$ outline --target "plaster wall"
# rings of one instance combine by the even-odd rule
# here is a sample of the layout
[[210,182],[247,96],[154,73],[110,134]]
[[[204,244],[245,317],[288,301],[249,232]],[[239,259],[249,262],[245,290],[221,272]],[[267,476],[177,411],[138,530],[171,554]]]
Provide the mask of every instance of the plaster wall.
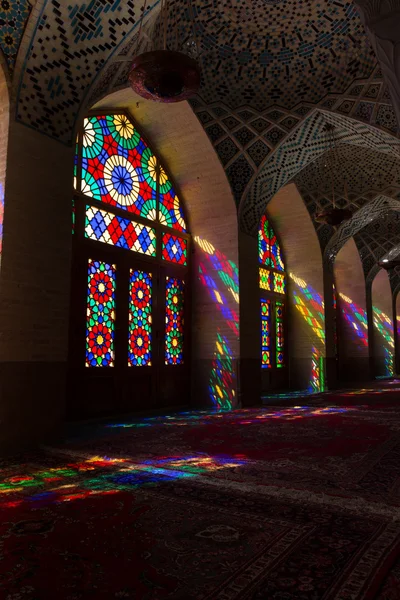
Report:
[[370,377],[366,295],[365,278],[359,253],[353,238],[351,238],[343,247],[337,255],[334,266],[334,273],[337,296],[337,334],[338,374],[340,382],[367,381]]
[[[281,240],[288,274],[288,340],[290,385],[292,389],[318,388],[324,385],[325,372],[325,315],[323,301],[323,272],[321,251],[317,235],[303,200],[295,184],[289,184],[280,190],[268,205],[267,211],[275,231]],[[308,323],[307,317],[314,319],[314,327]]]
[[392,296],[390,283],[388,274],[385,270],[381,269],[376,276],[372,283],[372,304],[373,326],[373,352],[374,372],[375,376],[389,376],[393,374],[394,366],[394,347],[392,305]]

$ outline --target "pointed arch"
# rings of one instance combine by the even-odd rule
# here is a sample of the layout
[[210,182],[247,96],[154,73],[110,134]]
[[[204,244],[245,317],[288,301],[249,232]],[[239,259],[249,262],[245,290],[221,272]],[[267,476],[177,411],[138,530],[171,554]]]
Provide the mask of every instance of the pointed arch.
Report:
[[270,222],[269,221],[266,215],[263,215],[260,222],[258,237],[259,259],[260,264],[277,270],[283,272],[285,271],[285,267],[282,256],[280,244]]
[[242,230],[250,235],[256,235],[260,219],[270,201],[281,188],[292,180],[298,172],[330,149],[330,141],[326,134],[325,127],[328,122],[336,127],[336,145],[349,144],[372,149],[385,154],[395,155],[400,158],[400,140],[396,137],[367,124],[363,124],[351,118],[316,109],[311,114],[295,132],[291,135],[268,158],[261,169],[248,194],[243,199],[239,208],[239,226]]
[[172,180],[128,113],[122,112],[94,114],[84,118],[80,161],[81,165],[80,178],[78,171],[75,184],[83,194],[101,202],[151,221],[158,221],[162,225],[175,229],[183,233],[187,231],[182,205],[173,185]]
[[388,209],[398,211],[400,211],[400,201],[394,199],[383,195],[379,195],[360,209],[347,221],[340,225],[326,246],[324,253],[324,260],[332,264],[339,252],[350,239],[367,225],[376,220],[386,213]]

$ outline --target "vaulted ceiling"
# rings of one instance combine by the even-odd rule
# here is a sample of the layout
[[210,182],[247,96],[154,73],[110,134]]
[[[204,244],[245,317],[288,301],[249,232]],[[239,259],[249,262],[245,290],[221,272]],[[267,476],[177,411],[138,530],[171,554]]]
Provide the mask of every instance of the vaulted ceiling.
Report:
[[[336,156],[335,185],[338,205],[350,204],[353,210],[365,207],[380,195],[397,200],[400,196],[400,169],[398,125],[385,82],[353,2],[338,0],[167,0],[168,20],[164,23],[160,15],[160,0],[153,0],[144,4],[144,0],[93,0],[89,3],[78,0],[71,4],[50,0],[1,0],[0,5],[0,48],[12,82],[15,115],[17,120],[66,144],[71,144],[79,112],[113,91],[126,87],[131,61],[135,53],[163,45],[165,23],[167,46],[172,49],[180,48],[198,58],[202,72],[201,88],[191,104],[213,145],[224,167],[239,209],[241,227],[253,235],[260,212],[266,208],[272,192],[292,179],[299,186],[312,218],[317,210],[331,202],[330,178],[325,175],[330,154],[321,132],[323,123],[333,119],[346,138]],[[392,219],[397,224],[397,213],[385,212],[355,236],[367,273],[369,264],[378,260],[390,242],[381,243]],[[334,235],[334,229],[315,224],[323,249]],[[342,191],[344,177],[348,184],[348,199]],[[142,36],[138,39],[141,14],[143,18]],[[389,232],[392,245],[397,241],[397,236]],[[374,137],[375,144],[364,142]]]

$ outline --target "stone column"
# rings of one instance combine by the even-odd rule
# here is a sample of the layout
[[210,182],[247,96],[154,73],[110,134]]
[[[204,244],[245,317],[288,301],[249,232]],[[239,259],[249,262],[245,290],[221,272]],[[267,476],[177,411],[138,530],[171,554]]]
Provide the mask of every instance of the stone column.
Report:
[[66,146],[19,123],[10,122],[5,185],[3,245],[0,279],[0,451],[17,451],[33,443],[46,441],[60,432],[65,407],[69,317],[71,241],[71,215],[73,148]]

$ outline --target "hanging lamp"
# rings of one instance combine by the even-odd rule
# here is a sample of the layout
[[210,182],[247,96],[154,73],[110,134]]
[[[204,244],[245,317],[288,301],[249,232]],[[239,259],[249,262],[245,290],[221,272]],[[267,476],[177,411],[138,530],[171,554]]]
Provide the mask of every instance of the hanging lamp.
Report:
[[[161,18],[163,26],[163,48],[150,51],[137,55],[133,60],[129,76],[129,82],[133,90],[143,98],[164,103],[174,103],[186,100],[195,94],[199,89],[201,76],[198,62],[194,59],[180,51],[167,49],[166,39],[167,27],[167,13],[166,0],[161,1]],[[137,47],[138,49],[146,4],[145,0],[139,31]],[[195,37],[195,31],[191,0],[188,0],[190,16]]]
[[398,266],[400,266],[400,258],[389,260],[391,259],[384,259],[378,262],[379,267],[380,267],[388,271],[393,269]]
[[[334,176],[333,167],[331,168],[332,186],[332,206],[315,214],[315,222],[321,223],[336,227],[340,225],[345,221],[351,219],[353,212],[348,208],[340,208],[335,205],[335,197]],[[325,124],[325,130],[331,138],[331,150],[336,151],[336,146],[334,142],[334,134],[335,126],[330,124]],[[345,198],[348,204],[347,185],[346,180],[344,182],[344,192]]]

